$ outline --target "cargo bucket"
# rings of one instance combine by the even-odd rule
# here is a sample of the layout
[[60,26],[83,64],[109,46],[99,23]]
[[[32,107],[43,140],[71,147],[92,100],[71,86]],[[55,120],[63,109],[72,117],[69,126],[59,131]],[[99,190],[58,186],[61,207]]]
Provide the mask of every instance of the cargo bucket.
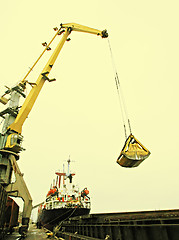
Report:
[[131,168],[139,166],[150,154],[149,150],[144,147],[131,133],[128,138],[127,138],[124,146],[117,160],[117,162],[120,166],[125,167]]

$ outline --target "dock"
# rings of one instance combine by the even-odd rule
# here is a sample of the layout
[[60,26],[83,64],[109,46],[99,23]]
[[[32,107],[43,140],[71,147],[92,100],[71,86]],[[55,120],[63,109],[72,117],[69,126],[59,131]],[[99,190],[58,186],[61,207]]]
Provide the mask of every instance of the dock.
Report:
[[[54,230],[54,234],[52,237],[52,233],[46,229],[37,229],[35,224],[30,224],[29,230],[25,239],[30,240],[43,240],[48,238],[58,240],[95,240],[100,239],[117,240],[160,240],[158,239],[167,240],[174,240],[179,239],[179,209],[174,209],[170,210],[147,211],[133,212],[104,213],[84,215],[84,216],[73,217],[61,222]],[[14,232],[5,238],[7,240],[21,240],[20,236],[18,232]]]
[[[27,237],[24,239],[29,240],[43,240],[48,238],[48,236],[45,231],[44,229],[37,229],[36,224],[30,224],[29,230],[27,234]],[[20,233],[19,235],[18,230],[16,233],[16,231],[6,237],[5,239],[8,240],[19,240],[21,239],[20,237]]]

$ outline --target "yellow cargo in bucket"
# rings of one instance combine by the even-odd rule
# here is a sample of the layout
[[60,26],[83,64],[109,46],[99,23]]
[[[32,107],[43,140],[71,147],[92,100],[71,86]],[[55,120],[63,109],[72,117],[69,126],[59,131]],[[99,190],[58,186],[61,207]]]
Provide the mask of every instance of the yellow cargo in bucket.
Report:
[[149,157],[150,153],[148,149],[147,149],[131,134],[130,134],[126,141],[124,146],[117,160],[117,163],[122,166],[124,167],[133,168],[131,167],[136,167],[148,157]]

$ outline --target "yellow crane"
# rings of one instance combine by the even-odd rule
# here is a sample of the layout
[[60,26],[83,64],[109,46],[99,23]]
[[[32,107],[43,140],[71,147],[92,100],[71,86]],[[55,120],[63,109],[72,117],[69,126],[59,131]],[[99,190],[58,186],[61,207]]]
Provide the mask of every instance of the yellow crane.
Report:
[[[32,208],[32,199],[25,183],[23,179],[23,175],[20,171],[17,162],[19,158],[19,152],[23,149],[21,145],[23,140],[22,132],[22,128],[25,121],[33,107],[34,104],[46,80],[50,82],[56,79],[49,79],[49,74],[63,46],[65,42],[69,40],[68,36],[74,31],[88,33],[93,34],[99,36],[103,38],[107,38],[108,34],[106,30],[101,31],[99,30],[74,23],[69,23],[67,24],[61,24],[59,29],[57,28],[53,28],[56,32],[55,36],[52,39],[49,44],[43,43],[45,49],[31,68],[22,81],[19,82],[15,87],[11,88],[7,87],[7,91],[1,96],[0,101],[3,104],[7,104],[9,101],[9,106],[4,110],[0,113],[0,117],[4,118],[4,124],[2,130],[0,134],[0,171],[4,174],[0,174],[0,183],[5,187],[10,197],[11,196],[21,197],[24,201],[24,207],[23,211],[21,233],[27,230],[30,216]],[[62,35],[60,42],[59,42],[38,78],[35,83],[29,83],[26,79],[29,74],[35,66],[45,52],[45,51],[50,49],[50,45],[57,35]],[[27,97],[26,97],[24,92],[26,88],[26,84],[30,84],[32,88]],[[25,100],[22,106],[19,111],[19,98],[24,96]],[[12,172],[13,170],[17,181],[13,184],[11,181]],[[10,95],[9,100],[5,95]]]
[[[108,35],[106,30],[101,31],[99,30],[74,23],[69,23],[67,24],[61,24],[59,29],[54,27],[56,34],[48,44],[43,42],[44,50],[23,79],[15,87],[7,88],[6,92],[0,97],[0,102],[6,105],[9,101],[9,106],[0,113],[0,117],[4,118],[4,123],[0,137],[0,170],[2,174],[0,174],[0,182],[6,189],[9,195],[23,198],[24,202],[24,206],[22,220],[23,227],[21,228],[21,232],[26,231],[28,227],[29,220],[32,208],[32,199],[25,183],[23,179],[23,175],[20,171],[17,162],[19,158],[19,152],[23,150],[22,145],[23,138],[22,133],[22,128],[25,121],[33,107],[36,100],[46,80],[47,81],[51,82],[56,79],[49,79],[49,74],[52,69],[57,58],[65,42],[69,40],[69,35],[74,31],[93,34],[107,39]],[[127,139],[123,148],[117,160],[117,163],[124,167],[136,167],[151,154],[131,133]],[[27,77],[36,65],[37,63],[46,51],[51,49],[50,46],[54,39],[60,35],[62,35],[61,39],[52,54],[39,76],[35,83],[27,82]],[[25,91],[27,83],[31,85],[32,88],[26,98]],[[25,100],[21,107],[19,107],[19,98],[24,96]],[[12,171],[14,171],[16,179],[15,183],[11,182]],[[117,89],[119,89],[119,81],[116,77]],[[10,95],[9,100],[5,95]]]
[[[18,146],[18,141],[15,140],[17,139],[21,140],[21,138],[19,135],[22,131],[22,127],[24,122],[28,116],[45,82],[47,80],[50,82],[56,80],[54,79],[49,79],[48,76],[65,42],[72,31],[84,32],[93,34],[98,35],[104,38],[108,37],[107,31],[105,30],[101,31],[74,23],[70,23],[68,24],[61,24],[61,27],[59,31],[58,29],[57,35],[61,33],[61,29],[64,29],[63,37],[61,39],[55,50],[39,76],[36,82],[32,86],[32,88],[26,99],[13,123],[9,126],[8,125],[8,130],[10,130],[14,132],[8,136],[7,141],[5,148],[11,149],[12,147],[14,150],[16,143]],[[25,87],[25,84],[28,82],[24,79],[18,84]],[[16,134],[13,133],[18,133]]]

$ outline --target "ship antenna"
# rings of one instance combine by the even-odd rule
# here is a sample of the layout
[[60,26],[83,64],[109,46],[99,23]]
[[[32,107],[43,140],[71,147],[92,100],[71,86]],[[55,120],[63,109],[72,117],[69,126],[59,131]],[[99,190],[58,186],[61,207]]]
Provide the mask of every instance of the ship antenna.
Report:
[[67,176],[69,176],[70,172],[70,165],[71,159],[70,161],[70,156],[69,154],[69,159],[67,160],[68,164],[68,169]]

